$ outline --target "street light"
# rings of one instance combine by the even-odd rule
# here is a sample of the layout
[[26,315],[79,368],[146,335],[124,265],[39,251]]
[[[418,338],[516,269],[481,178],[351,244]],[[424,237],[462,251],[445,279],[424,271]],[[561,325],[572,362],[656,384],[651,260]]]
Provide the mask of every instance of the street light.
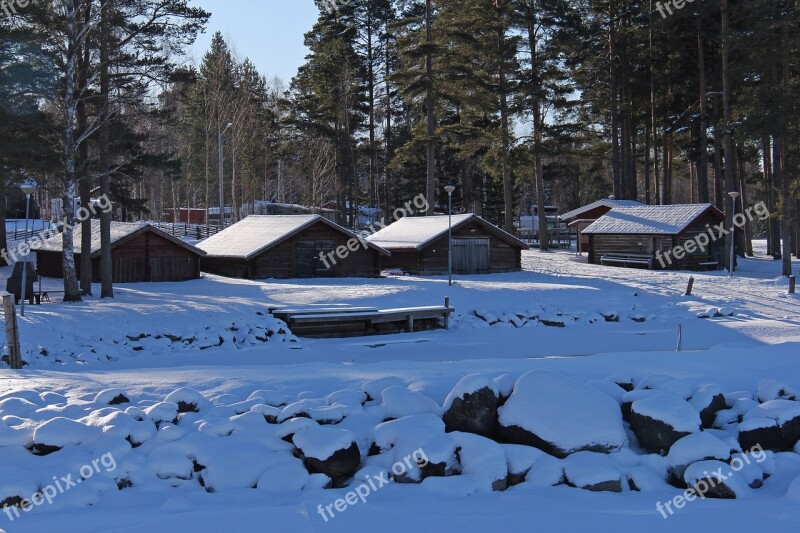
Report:
[[233,125],[233,123],[228,123],[223,131],[219,135],[219,186],[220,208],[220,223],[221,227],[225,227],[224,218],[225,213],[224,198],[224,150],[225,134]]
[[24,242],[25,244],[26,254],[24,258],[21,287],[21,316],[25,317],[25,304],[26,294],[27,276],[28,258],[30,251],[27,246],[28,236],[28,224],[30,208],[30,196],[36,191],[37,185],[33,180],[27,180],[20,187],[26,196],[26,209],[25,232]]
[[444,188],[448,195],[448,270],[449,286],[452,286],[452,215],[452,194],[457,187],[449,185]]
[[733,199],[732,222],[731,241],[730,252],[729,277],[733,277],[735,257],[736,226],[735,222],[736,210],[736,202],[741,193],[733,191],[728,194]]

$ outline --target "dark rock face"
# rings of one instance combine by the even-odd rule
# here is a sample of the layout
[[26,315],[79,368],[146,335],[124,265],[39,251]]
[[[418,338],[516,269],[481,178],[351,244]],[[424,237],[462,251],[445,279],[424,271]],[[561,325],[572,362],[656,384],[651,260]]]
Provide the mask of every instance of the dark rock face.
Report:
[[712,428],[715,422],[717,413],[727,408],[724,395],[718,394],[713,396],[709,404],[700,410],[700,415],[702,427],[706,429]]
[[733,489],[725,484],[726,483],[715,478],[706,478],[699,480],[691,486],[699,496],[706,498],[717,499],[736,499],[737,495]]
[[634,410],[631,410],[630,417],[630,422],[631,428],[642,447],[651,452],[665,455],[669,450],[673,444],[690,433],[676,430],[666,422],[649,417],[638,413]]
[[41,443],[35,443],[32,448],[33,454],[40,456],[44,456],[49,455],[58,451],[63,448],[57,446],[53,446]]
[[130,400],[124,395],[123,394],[119,394],[114,398],[109,401],[108,405],[112,406],[130,403]]
[[[510,443],[531,446],[539,449],[559,459],[563,459],[575,451],[564,450],[555,444],[547,441],[527,430],[516,426],[505,426],[499,425],[498,430],[501,438]],[[608,454],[617,451],[615,447],[606,446],[599,444],[594,446],[582,447],[580,451],[588,451]]]
[[324,460],[308,457],[306,457],[304,462],[309,473],[323,473],[332,479],[337,483],[351,478],[357,470],[361,461],[360,453],[357,445],[354,441],[348,448],[338,450],[330,457]]
[[611,480],[609,481],[603,482],[596,484],[580,487],[582,489],[594,492],[607,492],[622,493],[622,484],[620,480]]
[[455,398],[443,417],[447,432],[459,431],[481,435],[490,438],[496,435],[498,415],[499,398],[489,387],[485,387],[473,393],[465,394],[463,398]]
[[749,450],[759,446],[765,450],[770,450],[778,452],[783,451],[792,451],[797,443],[800,439],[800,416],[787,421],[781,425],[776,421],[775,425],[747,430],[740,430],[738,438],[742,450]]

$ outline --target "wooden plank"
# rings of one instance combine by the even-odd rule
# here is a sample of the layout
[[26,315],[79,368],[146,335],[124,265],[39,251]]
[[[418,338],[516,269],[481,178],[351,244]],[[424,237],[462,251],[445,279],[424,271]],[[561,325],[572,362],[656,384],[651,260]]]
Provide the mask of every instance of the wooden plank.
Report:
[[13,295],[3,291],[2,298],[5,322],[6,339],[9,355],[9,364],[12,369],[18,370],[22,368],[22,364],[20,352],[19,334],[18,329],[14,299]]

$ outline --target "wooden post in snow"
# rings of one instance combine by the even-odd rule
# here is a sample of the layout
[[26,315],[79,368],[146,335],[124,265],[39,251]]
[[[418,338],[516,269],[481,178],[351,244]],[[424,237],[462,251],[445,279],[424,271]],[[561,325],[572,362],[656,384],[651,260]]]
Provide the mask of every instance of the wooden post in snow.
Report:
[[796,290],[796,276],[792,274],[789,278],[789,294],[795,294]]
[[449,297],[445,297],[445,307],[447,311],[445,312],[444,321],[444,328],[449,331],[449,319],[450,311],[449,313],[450,305],[450,299]]
[[19,336],[16,315],[14,296],[6,292],[2,292],[2,298],[5,322],[6,337],[9,355],[9,364],[12,369],[18,370],[22,368],[20,352]]
[[690,277],[686,291],[685,296],[691,296],[695,279],[694,277]]

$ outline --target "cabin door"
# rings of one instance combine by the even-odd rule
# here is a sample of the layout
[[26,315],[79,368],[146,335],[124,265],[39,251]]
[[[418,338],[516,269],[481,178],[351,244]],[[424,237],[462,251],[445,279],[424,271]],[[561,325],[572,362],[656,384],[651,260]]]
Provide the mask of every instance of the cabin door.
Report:
[[474,274],[485,273],[489,271],[489,255],[490,243],[489,239],[479,238],[459,238],[452,241],[453,250],[452,250],[453,272],[459,274]]
[[[295,274],[297,278],[334,277],[334,266],[329,258],[327,267],[320,257],[321,252],[325,256],[335,248],[335,243],[331,241],[297,241],[295,248]],[[339,260],[335,255],[334,260]]]

